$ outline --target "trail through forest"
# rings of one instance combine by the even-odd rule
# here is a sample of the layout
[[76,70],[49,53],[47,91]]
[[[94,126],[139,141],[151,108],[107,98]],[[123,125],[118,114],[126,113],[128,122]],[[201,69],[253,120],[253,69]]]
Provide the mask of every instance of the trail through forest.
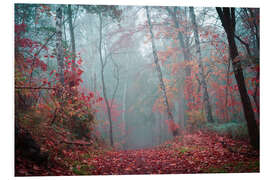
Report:
[[14,97],[15,103],[14,107],[15,147],[15,176],[96,175],[151,174],[250,172],[259,172],[260,122],[260,8],[195,7],[165,6],[158,7],[147,6],[56,4],[27,4],[17,3],[14,8],[14,55]]
[[[74,150],[67,151],[63,150],[63,156],[59,155],[58,160],[62,159],[63,164],[59,166],[60,165],[51,164],[51,168],[47,169],[30,162],[20,163],[22,165],[29,166],[33,166],[32,168],[22,167],[17,167],[18,176],[23,175],[112,175],[135,174],[165,174],[200,173],[209,173],[242,172],[259,172],[259,161],[258,152],[253,150],[247,142],[238,141],[223,137],[213,133],[204,133],[199,131],[199,132],[191,134],[186,134],[179,136],[172,141],[169,141],[160,146],[147,149],[127,150],[108,150],[101,149],[93,151],[84,147],[83,149],[74,151]],[[69,158],[74,160],[70,164]]]

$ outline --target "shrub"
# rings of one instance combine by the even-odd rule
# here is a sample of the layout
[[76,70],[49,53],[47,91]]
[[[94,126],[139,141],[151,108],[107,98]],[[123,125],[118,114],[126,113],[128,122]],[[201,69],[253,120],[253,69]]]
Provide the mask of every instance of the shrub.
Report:
[[246,139],[248,136],[248,132],[246,124],[244,123],[228,122],[230,123],[216,124],[212,123],[208,123],[206,124],[206,128],[210,130],[218,133],[222,135],[226,135],[232,138],[237,139]]

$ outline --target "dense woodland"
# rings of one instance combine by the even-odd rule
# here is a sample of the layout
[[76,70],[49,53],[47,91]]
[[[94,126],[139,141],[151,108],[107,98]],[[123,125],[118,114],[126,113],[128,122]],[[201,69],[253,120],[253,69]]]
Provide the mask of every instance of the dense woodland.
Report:
[[30,4],[15,4],[14,42],[15,76],[15,176],[48,175],[96,175],[119,174],[164,174],[226,172],[259,172],[259,133],[260,117],[259,87],[260,35],[260,17],[258,8],[219,8],[138,6],[60,5]]

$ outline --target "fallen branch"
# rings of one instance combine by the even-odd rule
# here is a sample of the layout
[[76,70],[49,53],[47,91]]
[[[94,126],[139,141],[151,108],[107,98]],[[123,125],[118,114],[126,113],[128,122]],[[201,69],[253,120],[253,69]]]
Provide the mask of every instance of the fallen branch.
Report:
[[62,143],[69,144],[82,145],[87,145],[88,146],[93,144],[91,143],[89,143],[85,141],[81,140],[77,140],[73,141],[64,140],[60,142]]
[[23,86],[21,87],[15,86],[15,89],[33,89],[37,90],[42,89],[46,89],[51,90],[49,89],[56,90],[56,88],[48,87],[31,87]]

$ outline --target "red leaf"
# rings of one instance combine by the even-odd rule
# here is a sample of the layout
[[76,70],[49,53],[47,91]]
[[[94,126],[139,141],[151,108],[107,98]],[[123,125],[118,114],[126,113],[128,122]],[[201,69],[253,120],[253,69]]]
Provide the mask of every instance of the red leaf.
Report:
[[79,65],[82,63],[82,59],[79,59],[77,62],[78,66]]
[[79,76],[84,72],[83,70],[79,69],[78,68],[78,72],[77,72]]

